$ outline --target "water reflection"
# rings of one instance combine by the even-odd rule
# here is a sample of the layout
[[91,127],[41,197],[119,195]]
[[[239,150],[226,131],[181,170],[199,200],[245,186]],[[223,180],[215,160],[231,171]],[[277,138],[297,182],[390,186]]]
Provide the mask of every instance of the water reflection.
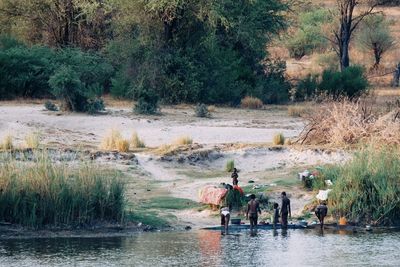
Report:
[[312,265],[325,266],[360,265],[375,265],[398,266],[397,250],[400,245],[400,233],[367,234],[363,233],[343,235],[319,230],[275,230],[267,231],[259,230],[256,234],[252,234],[248,231],[237,232],[222,236],[220,231],[207,231],[155,233],[145,233],[123,238],[71,238],[16,240],[0,240],[0,266],[150,266],[238,266],[269,265],[308,266]]

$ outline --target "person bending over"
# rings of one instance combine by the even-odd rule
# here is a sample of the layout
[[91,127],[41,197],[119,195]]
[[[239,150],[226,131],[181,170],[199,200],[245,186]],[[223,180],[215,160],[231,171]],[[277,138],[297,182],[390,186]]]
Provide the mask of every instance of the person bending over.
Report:
[[220,211],[221,219],[221,226],[223,226],[226,234],[228,233],[228,229],[230,218],[230,208],[228,207],[222,207]]

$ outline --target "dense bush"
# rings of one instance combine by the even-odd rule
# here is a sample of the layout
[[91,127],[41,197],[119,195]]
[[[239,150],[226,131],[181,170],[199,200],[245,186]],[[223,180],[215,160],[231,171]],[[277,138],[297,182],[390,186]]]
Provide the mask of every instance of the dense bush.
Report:
[[37,46],[29,47],[9,38],[2,37],[0,40],[0,75],[2,78],[0,81],[0,99],[19,97],[44,97],[55,96],[63,101],[63,108],[75,111],[92,111],[102,108],[102,103],[95,99],[103,93],[105,87],[108,87],[110,79],[113,74],[113,67],[97,54],[69,48],[55,50],[42,46]]
[[139,114],[155,114],[159,112],[159,106],[158,104],[159,100],[158,96],[154,91],[150,90],[142,90],[138,97],[137,103],[135,104],[134,111]]
[[318,79],[318,75],[316,75],[308,74],[305,78],[300,80],[295,88],[295,91],[292,97],[293,100],[297,100],[301,101],[305,100],[312,99],[316,93],[319,85]]
[[3,49],[0,49],[0,99],[10,99],[16,97],[42,97],[50,95],[50,89],[47,82],[54,69],[54,64],[53,59],[54,55],[53,51],[45,47],[27,47],[22,45],[18,45],[13,47],[2,45]]
[[329,195],[329,204],[331,205],[333,214],[338,217],[344,216],[351,221],[361,223],[370,223],[380,225],[400,224],[400,187],[398,186],[400,182],[400,162],[398,152],[396,149],[386,147],[377,150],[371,147],[362,150],[354,155],[354,158],[342,166],[338,167],[334,167],[333,171],[328,170],[323,172],[324,177],[333,181],[332,191]]
[[106,53],[109,59],[118,70],[118,76],[113,79],[111,93],[115,96],[132,98],[137,101],[142,90],[152,90],[163,103],[187,102],[192,103],[225,103],[237,105],[245,95],[253,95],[268,103],[287,100],[287,83],[282,87],[282,75],[277,76],[270,64],[264,64],[266,57],[265,44],[270,41],[270,36],[286,26],[280,11],[286,10],[287,6],[279,1],[244,1],[238,2],[230,0],[215,1],[184,1],[149,1],[133,5],[125,4],[124,8],[130,8],[129,16],[141,18],[132,23],[128,21],[125,28],[118,28],[122,37],[114,40],[107,46]]
[[319,91],[331,96],[335,99],[338,99],[343,96],[351,98],[357,97],[366,92],[368,87],[368,83],[367,79],[364,74],[364,69],[360,66],[351,66],[341,71],[326,70],[322,73],[320,85],[318,85]]

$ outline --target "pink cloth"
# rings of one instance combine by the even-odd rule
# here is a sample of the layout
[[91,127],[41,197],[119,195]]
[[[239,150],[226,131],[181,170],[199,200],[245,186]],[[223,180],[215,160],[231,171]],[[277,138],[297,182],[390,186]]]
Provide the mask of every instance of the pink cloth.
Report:
[[217,188],[213,186],[209,186],[202,188],[200,191],[200,202],[203,203],[207,204],[220,205],[222,199],[223,199],[227,192],[227,189],[223,188]]

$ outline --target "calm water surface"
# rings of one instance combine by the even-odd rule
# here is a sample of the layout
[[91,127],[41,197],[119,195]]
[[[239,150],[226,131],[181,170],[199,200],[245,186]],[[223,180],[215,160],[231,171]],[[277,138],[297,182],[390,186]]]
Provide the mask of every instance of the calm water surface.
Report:
[[286,232],[272,231],[259,231],[256,236],[252,236],[246,231],[233,233],[223,237],[219,231],[200,231],[184,232],[142,233],[132,237],[104,238],[68,238],[46,239],[12,240],[0,240],[0,266],[171,266],[276,266],[280,265],[293,266],[400,266],[400,233],[362,233],[352,234],[326,233],[322,234],[315,230],[290,230]]

